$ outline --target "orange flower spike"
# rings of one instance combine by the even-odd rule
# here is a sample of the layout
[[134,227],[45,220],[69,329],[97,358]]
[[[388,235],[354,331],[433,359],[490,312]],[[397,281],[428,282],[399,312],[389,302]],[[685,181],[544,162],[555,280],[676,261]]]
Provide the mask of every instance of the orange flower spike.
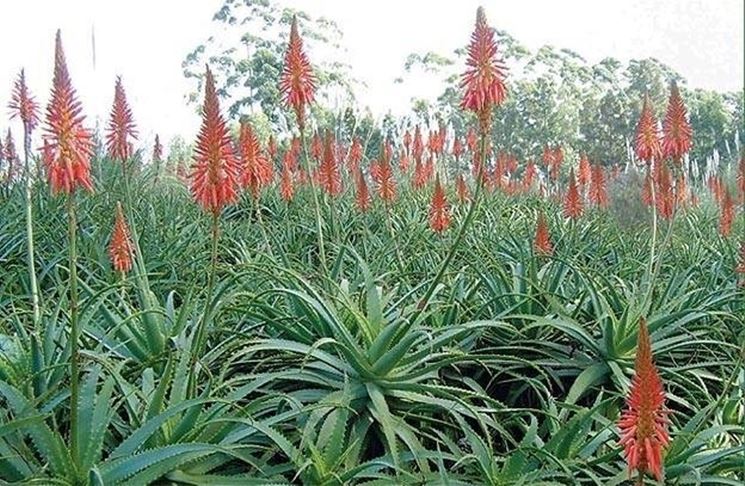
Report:
[[430,218],[430,226],[433,231],[437,233],[442,233],[450,226],[450,218],[449,207],[445,193],[445,192],[440,182],[439,176],[436,176],[435,185],[433,196],[431,202],[429,214]]
[[24,129],[27,133],[31,133],[38,124],[39,120],[39,106],[29,91],[26,83],[24,70],[21,70],[15,83],[13,92],[8,107],[11,112],[11,118],[19,117],[24,125]]
[[655,200],[657,210],[661,217],[667,220],[671,218],[674,212],[676,199],[675,200],[674,191],[672,185],[670,171],[664,163],[659,166],[656,177]]
[[269,184],[272,177],[272,169],[271,164],[264,154],[260,147],[260,143],[250,124],[244,121],[240,126],[239,142],[241,166],[241,186],[244,188],[249,188],[254,198],[258,197],[260,189]]
[[553,246],[551,241],[549,228],[544,215],[543,212],[539,212],[537,219],[534,243],[534,250],[537,255],[542,256],[551,256],[553,253]]
[[312,138],[311,145],[311,155],[316,161],[320,161],[323,154],[323,143],[318,133],[315,133]]
[[395,181],[390,163],[384,158],[377,166],[377,181],[379,197],[383,200],[385,204],[390,204],[394,202],[396,194],[396,190]]
[[331,133],[327,133],[323,147],[322,159],[319,168],[320,186],[325,192],[331,196],[338,196],[342,191],[341,176],[339,170],[334,151],[334,142]]
[[657,122],[648,94],[645,94],[643,105],[639,120],[636,129],[634,148],[637,158],[644,162],[649,163],[653,160],[660,160],[662,153],[660,142],[660,136]]
[[591,165],[587,156],[583,154],[580,158],[578,172],[577,177],[577,181],[580,187],[584,188],[591,180],[592,174],[592,170]]
[[121,203],[117,202],[115,221],[110,242],[109,251],[109,255],[114,269],[119,272],[125,273],[131,270],[132,266],[132,259],[134,252],[134,248],[130,238],[130,232],[123,213]]
[[558,180],[560,172],[561,165],[564,159],[564,155],[563,150],[561,146],[557,146],[553,151],[553,155],[551,159],[550,171],[550,175],[553,180]]
[[729,190],[725,188],[723,194],[720,212],[719,231],[722,236],[726,237],[730,234],[735,215],[735,208],[734,201]]
[[128,160],[132,155],[130,138],[137,139],[137,132],[130,107],[129,107],[124,89],[121,81],[121,77],[117,77],[115,85],[114,99],[109,121],[107,125],[106,142],[106,148],[109,157],[115,160],[124,161]]
[[47,167],[47,175],[53,193],[65,192],[71,194],[80,186],[92,192],[93,188],[90,175],[90,162],[93,152],[91,133],[83,127],[84,119],[82,107],[72,86],[61,41],[61,34],[58,29],[55,44],[55,62],[52,91],[46,113],[46,125],[43,139],[48,142],[50,154]]
[[537,174],[537,170],[534,162],[531,160],[527,162],[525,170],[523,176],[523,185],[526,190],[531,187],[535,178]]
[[220,113],[219,103],[212,73],[207,66],[206,74],[205,97],[202,113],[203,117],[194,152],[194,161],[190,175],[191,185],[191,192],[196,201],[206,210],[218,215],[225,206],[236,203],[238,197],[240,165],[233,152],[231,138],[225,122]]
[[563,210],[564,216],[573,219],[581,217],[583,210],[583,204],[579,194],[573,171],[572,169],[570,172],[568,187],[563,206]]
[[298,32],[297,17],[293,16],[287,50],[285,55],[283,71],[280,78],[279,89],[285,103],[294,110],[300,130],[304,130],[305,122],[305,107],[314,101],[316,86],[316,79],[307,56],[303,48],[303,42]]
[[642,201],[645,206],[652,206],[653,201],[652,200],[652,194],[653,182],[652,177],[647,173],[644,179],[642,188],[641,197]]
[[604,171],[602,167],[598,164],[591,168],[591,177],[590,181],[591,185],[590,190],[590,201],[595,205],[599,207],[606,207],[608,203],[608,197]]
[[399,168],[402,173],[408,173],[409,168],[410,164],[409,158],[406,152],[402,151],[400,156],[399,163]]
[[352,142],[349,153],[349,167],[352,174],[356,173],[360,163],[363,157],[363,148],[361,143],[358,137],[355,137]]
[[283,164],[283,169],[281,174],[280,183],[280,194],[283,200],[289,202],[293,199],[294,193],[294,186],[293,181],[292,172],[287,164]]
[[468,149],[472,154],[476,154],[478,150],[478,142],[477,137],[475,131],[470,127],[466,137],[466,144]]
[[496,43],[494,39],[494,30],[488,26],[483,7],[478,7],[475,28],[469,45],[466,71],[462,76],[460,85],[464,92],[461,104],[462,109],[475,112],[479,117],[481,133],[485,135],[488,131],[489,121],[492,108],[501,104],[506,96],[505,73],[506,69],[502,61],[498,56]]
[[366,212],[369,210],[371,199],[369,189],[364,175],[361,169],[358,169],[356,180],[356,188],[355,201],[357,209],[361,212]]
[[653,361],[650,338],[644,318],[639,321],[639,329],[636,354],[635,371],[626,403],[626,410],[622,413],[618,423],[621,438],[620,443],[624,448],[624,453],[631,473],[636,469],[641,476],[648,471],[660,482],[663,477],[663,465],[662,460],[663,450],[669,443],[667,412],[664,407],[665,395],[661,378]]
[[671,159],[676,162],[679,162],[685,154],[689,152],[692,146],[692,129],[687,117],[687,111],[676,83],[672,82],[667,110],[663,124],[663,129],[662,150],[665,157]]

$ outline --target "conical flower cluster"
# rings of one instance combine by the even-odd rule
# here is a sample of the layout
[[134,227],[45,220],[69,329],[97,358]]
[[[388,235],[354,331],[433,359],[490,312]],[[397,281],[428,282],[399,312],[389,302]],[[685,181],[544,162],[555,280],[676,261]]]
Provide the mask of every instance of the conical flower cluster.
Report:
[[283,71],[280,78],[279,88],[285,103],[295,111],[299,128],[302,132],[305,125],[305,108],[314,100],[316,87],[316,80],[309,61],[303,47],[303,43],[298,31],[297,18],[293,16],[288,47],[285,55]]
[[364,174],[358,167],[357,176],[355,179],[356,184],[355,205],[360,212],[367,212],[370,207],[371,199],[369,189]]
[[133,118],[120,77],[116,78],[114,99],[109,121],[107,126],[106,141],[106,148],[109,157],[115,160],[122,161],[128,160],[132,154],[132,144],[130,139],[137,139],[137,132]]
[[435,182],[435,186],[429,212],[430,226],[433,231],[437,233],[442,233],[450,226],[450,216],[449,207],[444,189],[440,182],[439,176],[437,176]]
[[639,120],[637,125],[634,146],[635,153],[638,159],[649,164],[652,160],[659,160],[662,154],[658,124],[653,111],[649,97],[645,94],[643,105]]
[[543,212],[539,212],[537,219],[535,236],[534,241],[534,250],[537,255],[542,256],[551,256],[553,253],[553,247],[550,236],[550,232]]
[[205,96],[202,113],[203,119],[196,143],[194,161],[190,175],[191,185],[191,192],[196,201],[207,211],[217,214],[227,205],[235,203],[238,197],[239,185],[239,165],[234,155],[228,129],[221,115],[213,76],[208,66],[206,72]]
[[342,191],[341,176],[335,154],[334,147],[334,141],[332,136],[329,132],[325,138],[323,145],[322,159],[318,169],[319,180],[321,188],[329,195],[333,197],[339,195]]
[[8,107],[11,112],[11,118],[19,117],[24,125],[24,129],[27,133],[31,133],[38,124],[39,120],[39,108],[38,104],[30,93],[26,83],[24,70],[21,71],[15,83],[12,95]]
[[584,208],[577,186],[573,171],[570,171],[569,182],[563,205],[563,212],[564,216],[573,219],[581,217]]
[[505,72],[505,67],[497,52],[497,45],[494,39],[494,31],[488,26],[483,7],[478,7],[475,27],[468,50],[467,67],[461,79],[461,87],[464,91],[461,107],[466,110],[474,111],[479,116],[481,133],[487,134],[492,108],[501,104],[506,97]]
[[249,123],[242,120],[240,127],[239,144],[241,167],[241,186],[250,190],[252,197],[256,198],[263,187],[267,185],[271,182],[273,175],[273,169],[271,164],[265,155],[261,148],[259,140]]
[[646,321],[642,318],[639,323],[639,328],[635,366],[635,373],[627,400],[627,405],[618,422],[621,438],[620,443],[624,448],[624,452],[630,471],[638,470],[641,475],[648,471],[661,481],[663,477],[663,469],[662,458],[663,450],[669,442],[667,413],[664,407],[665,396],[662,381],[653,360],[650,338],[647,328]]
[[667,109],[663,125],[662,151],[664,156],[674,161],[679,162],[682,158],[692,147],[692,129],[687,117],[687,111],[676,83],[672,82],[671,89]]
[[90,176],[90,161],[93,151],[93,147],[90,132],[83,127],[84,119],[82,107],[72,86],[61,41],[61,34],[58,29],[56,36],[54,77],[50,101],[47,107],[44,139],[48,145],[48,156],[45,157],[47,173],[52,192],[57,193],[61,192],[72,193],[80,186],[92,192],[93,188]]
[[125,273],[131,270],[132,266],[132,257],[134,253],[134,249],[130,237],[129,229],[124,216],[121,204],[117,202],[115,221],[109,248],[109,255],[113,266],[116,271]]

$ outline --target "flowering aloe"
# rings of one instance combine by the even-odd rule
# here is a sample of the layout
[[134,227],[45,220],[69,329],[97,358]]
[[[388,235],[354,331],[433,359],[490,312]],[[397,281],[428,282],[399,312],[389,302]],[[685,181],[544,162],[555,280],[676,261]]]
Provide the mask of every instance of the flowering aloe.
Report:
[[202,113],[202,124],[196,142],[194,161],[190,177],[191,181],[191,192],[196,201],[206,210],[216,215],[227,205],[235,203],[238,197],[239,183],[239,165],[234,155],[229,132],[225,122],[221,114],[213,76],[208,66],[206,72],[205,96]]
[[618,422],[621,438],[620,443],[624,448],[624,453],[631,473],[636,469],[641,476],[646,472],[651,472],[660,482],[663,477],[662,451],[669,442],[667,413],[664,407],[665,396],[662,381],[653,360],[650,337],[647,329],[646,320],[640,318],[635,365],[635,373],[627,399],[627,405]]
[[730,234],[735,215],[735,211],[734,202],[729,190],[725,187],[723,194],[720,210],[719,230],[722,236],[726,237]]
[[494,39],[494,31],[488,26],[483,8],[478,7],[475,27],[468,50],[467,67],[461,79],[461,88],[465,91],[460,105],[463,109],[475,112],[479,119],[481,132],[484,136],[488,131],[492,108],[501,104],[504,100],[506,95],[505,76],[505,67],[502,61],[498,56],[496,43]]
[[363,157],[363,148],[361,143],[358,137],[354,137],[352,144],[349,151],[348,160],[348,168],[351,174],[356,174]]
[[361,168],[358,168],[357,175],[355,179],[356,184],[355,203],[356,206],[359,211],[364,213],[369,209],[371,200],[368,186],[363,172]]
[[8,106],[11,113],[11,118],[19,117],[24,125],[24,131],[30,134],[38,124],[39,120],[39,106],[29,91],[26,83],[24,70],[21,71],[15,83],[13,92]]
[[132,154],[132,148],[131,139],[137,139],[137,132],[133,118],[120,77],[116,78],[114,99],[107,128],[106,139],[106,147],[108,156],[115,160],[124,161],[128,160]]
[[534,242],[534,250],[537,255],[544,256],[551,256],[553,253],[553,247],[550,236],[550,232],[543,212],[538,212]]
[[676,200],[674,188],[672,182],[670,171],[664,163],[660,163],[656,169],[655,184],[655,202],[657,211],[663,219],[670,219],[675,211]]
[[110,242],[109,251],[109,255],[113,266],[116,271],[123,273],[130,271],[132,267],[132,258],[134,250],[130,237],[129,229],[124,216],[121,203],[117,202],[115,221]]
[[433,195],[431,201],[429,213],[430,226],[433,231],[437,233],[442,233],[449,227],[450,221],[450,216],[449,207],[444,189],[440,182],[439,176],[436,176],[435,185]]
[[271,182],[273,175],[273,169],[271,163],[266,157],[261,148],[260,143],[251,126],[248,122],[242,121],[240,126],[239,143],[241,167],[241,186],[250,190],[252,197],[257,198],[260,190]]
[[283,163],[282,171],[280,181],[280,194],[283,200],[287,202],[292,201],[294,194],[294,188],[292,171],[288,162],[287,164],[287,157],[285,157],[285,163]]
[[654,114],[648,94],[645,94],[643,105],[639,120],[637,124],[634,146],[635,153],[638,159],[649,164],[652,160],[659,160],[662,154],[658,124]]
[[579,218],[583,212],[583,204],[579,194],[573,170],[570,173],[568,186],[563,205],[563,212],[566,217],[573,219]]
[[608,197],[604,169],[601,165],[598,164],[593,166],[591,172],[589,198],[590,202],[599,207],[606,207],[608,203]]
[[47,107],[44,140],[48,142],[50,155],[47,159],[47,175],[53,192],[73,193],[80,186],[92,192],[93,188],[90,176],[90,161],[93,151],[91,133],[83,127],[84,119],[82,108],[71,82],[62,45],[61,34],[58,29],[56,36],[54,76],[50,101]]
[[692,147],[692,129],[687,117],[687,111],[676,83],[672,82],[667,110],[663,124],[663,129],[662,150],[665,157],[677,162],[679,162],[682,158]]
[[587,156],[583,154],[580,158],[578,169],[577,177],[577,181],[580,187],[581,188],[585,188],[588,183],[590,183],[592,175],[592,169],[591,165]]
[[305,107],[314,101],[316,86],[316,80],[307,56],[303,48],[303,43],[298,31],[297,18],[293,15],[288,46],[285,54],[283,70],[280,79],[279,89],[285,103],[295,111],[298,127],[302,133],[305,125]]
[[465,178],[463,174],[458,174],[456,181],[456,193],[459,201],[462,203],[469,199],[470,196],[468,187],[466,183]]
[[342,191],[341,176],[339,170],[334,151],[334,141],[331,134],[327,132],[323,146],[322,159],[318,169],[319,180],[321,188],[330,196],[338,196]]

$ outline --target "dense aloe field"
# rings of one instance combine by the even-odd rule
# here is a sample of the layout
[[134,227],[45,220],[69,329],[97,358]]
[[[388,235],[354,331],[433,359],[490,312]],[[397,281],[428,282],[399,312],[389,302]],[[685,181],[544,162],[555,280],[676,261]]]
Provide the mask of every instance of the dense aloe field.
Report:
[[489,132],[510,89],[483,12],[479,10],[462,84],[462,109],[472,126],[400,126],[393,137],[343,127],[343,116],[322,131],[308,108],[314,101],[315,80],[294,20],[279,86],[292,121],[286,133],[258,134],[246,120],[234,126],[223,117],[209,65],[202,95],[202,126],[188,159],[168,166],[161,147],[141,147],[121,80],[117,80],[110,122],[97,133],[86,129],[58,32],[52,92],[45,112],[28,91],[22,76],[14,88],[11,123],[23,125],[26,142],[12,152],[5,143],[0,191],[0,484],[217,484],[385,484],[498,485],[743,484],[745,471],[745,159],[736,155],[698,172],[688,157],[692,135],[684,102],[674,82],[660,124],[645,98],[628,160],[606,167],[563,145],[545,147],[541,161],[517,160],[510,147],[494,146]]

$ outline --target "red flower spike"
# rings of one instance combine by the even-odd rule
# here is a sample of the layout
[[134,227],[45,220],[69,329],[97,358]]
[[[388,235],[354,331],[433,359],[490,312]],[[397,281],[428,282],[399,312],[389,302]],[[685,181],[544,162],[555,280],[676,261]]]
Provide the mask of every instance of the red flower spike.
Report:
[[442,233],[449,227],[450,219],[449,207],[444,190],[440,182],[439,175],[435,181],[435,186],[429,212],[430,226],[433,231],[437,233]]
[[218,215],[225,206],[236,203],[238,197],[240,165],[234,155],[229,131],[221,114],[213,76],[208,66],[206,74],[205,96],[202,114],[202,124],[197,138],[191,175],[191,192],[196,201],[206,210]]
[[553,253],[553,247],[550,236],[550,232],[543,212],[539,212],[537,219],[534,243],[534,250],[537,255],[542,256],[551,256]]
[[505,74],[506,69],[502,61],[498,56],[496,43],[494,39],[494,31],[488,26],[483,8],[479,7],[477,11],[475,29],[472,34],[468,52],[467,67],[460,84],[464,92],[461,104],[462,109],[473,111],[479,116],[481,133],[485,135],[488,131],[489,120],[492,108],[501,104],[506,97]]
[[729,190],[725,188],[724,191],[720,211],[719,231],[722,236],[726,237],[730,234],[735,215],[735,207],[733,199],[730,194]]
[[24,129],[27,133],[31,133],[38,124],[39,120],[39,105],[30,93],[26,84],[24,70],[21,71],[15,83],[13,92],[8,107],[11,112],[11,118],[19,117],[24,125]]
[[117,77],[115,85],[115,90],[114,99],[109,121],[107,126],[106,141],[106,148],[109,157],[115,160],[124,161],[128,160],[132,155],[130,138],[137,139],[137,133],[133,119],[132,113],[127,101],[125,92],[121,82],[121,78]]
[[569,183],[563,206],[563,210],[564,216],[573,219],[581,217],[583,210],[583,204],[578,191],[573,170],[571,170],[569,178]]
[[672,185],[670,171],[664,163],[660,163],[657,169],[655,193],[655,201],[658,213],[663,219],[667,220],[671,218],[674,212],[676,199]]
[[637,158],[644,162],[649,163],[653,160],[660,160],[662,153],[658,124],[654,114],[648,94],[645,94],[642,109],[636,130],[635,143],[634,148]]
[[46,125],[43,139],[48,142],[50,155],[47,159],[46,172],[53,193],[65,192],[71,194],[80,186],[92,192],[93,188],[90,176],[90,161],[93,151],[91,133],[83,127],[84,119],[82,107],[72,86],[61,41],[61,34],[58,29],[55,44],[55,62],[52,91],[46,113]]
[[663,130],[662,149],[664,157],[672,159],[674,162],[679,162],[685,154],[689,152],[692,146],[692,129],[687,117],[687,111],[676,83],[672,82],[667,110],[663,124]]
[[285,163],[282,170],[280,182],[280,195],[284,201],[289,202],[293,199],[294,193],[294,186],[293,181],[292,172],[288,164]]
[[537,174],[537,170],[534,162],[531,160],[527,162],[525,170],[523,176],[523,186],[526,190],[530,188],[533,184],[534,179]]
[[592,169],[589,160],[586,155],[582,155],[580,158],[577,176],[577,181],[580,187],[583,188],[590,182],[592,175]]
[[241,167],[241,187],[250,189],[253,199],[257,198],[261,189],[270,183],[273,176],[273,169],[271,164],[262,151],[259,141],[251,126],[248,122],[242,121],[240,127],[239,143]]
[[318,168],[319,180],[321,188],[328,194],[333,197],[339,195],[342,191],[341,175],[340,174],[334,151],[334,142],[331,134],[327,133],[323,147],[323,155],[321,163]]
[[[395,199],[396,191],[395,181],[392,169],[389,161],[384,158],[376,165],[377,169],[374,178],[377,186],[379,197],[383,200],[386,205],[393,203]],[[372,173],[372,166],[371,168],[371,175]]]
[[406,152],[402,151],[399,161],[399,168],[402,173],[408,173],[409,168],[410,164],[409,158]]
[[352,144],[349,153],[349,168],[351,173],[355,174],[363,157],[363,148],[359,138],[355,137],[352,142]]
[[312,139],[311,146],[311,155],[316,161],[320,161],[323,154],[323,143],[318,133],[315,133]]
[[641,476],[648,471],[660,482],[663,478],[663,450],[669,443],[667,412],[664,407],[665,395],[661,378],[653,361],[650,337],[647,329],[646,320],[640,319],[636,354],[635,371],[626,403],[626,410],[622,413],[618,423],[621,438],[620,443],[624,448],[624,453],[631,473],[636,469]]
[[456,181],[456,192],[460,203],[463,203],[470,198],[469,190],[464,177],[463,174],[458,174]]
[[125,273],[131,270],[132,266],[132,259],[134,252],[134,248],[130,238],[130,232],[123,213],[121,203],[117,202],[115,221],[110,242],[109,251],[109,255],[114,269],[119,272]]
[[595,165],[591,171],[589,199],[595,206],[602,207],[606,207],[608,203],[608,197],[604,171],[601,165]]
[[304,130],[305,120],[305,107],[314,101],[316,86],[316,80],[307,56],[303,48],[303,43],[298,31],[297,18],[293,15],[288,47],[285,55],[283,71],[280,78],[279,89],[285,103],[294,110],[300,130]]
[[463,153],[463,146],[460,138],[456,136],[453,142],[452,151],[454,157],[455,157],[456,161],[458,161]]
[[356,186],[355,203],[358,210],[363,213],[369,210],[371,199],[369,189],[364,175],[361,169],[358,169],[356,180]]

